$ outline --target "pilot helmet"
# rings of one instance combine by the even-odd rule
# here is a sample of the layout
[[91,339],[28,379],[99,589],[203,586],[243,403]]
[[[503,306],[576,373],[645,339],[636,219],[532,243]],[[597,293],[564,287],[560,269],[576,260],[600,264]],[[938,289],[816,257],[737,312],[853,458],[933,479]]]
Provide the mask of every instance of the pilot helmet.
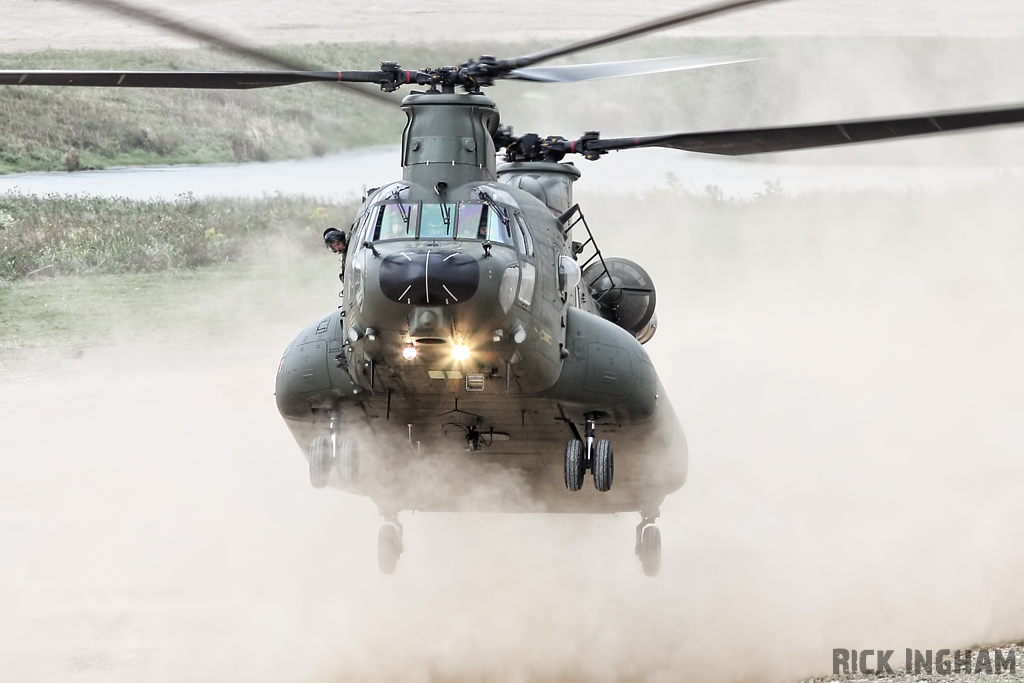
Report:
[[335,228],[328,228],[323,234],[323,238],[326,246],[330,249],[334,250],[334,245],[340,242],[342,246],[347,246],[347,238],[345,233]]

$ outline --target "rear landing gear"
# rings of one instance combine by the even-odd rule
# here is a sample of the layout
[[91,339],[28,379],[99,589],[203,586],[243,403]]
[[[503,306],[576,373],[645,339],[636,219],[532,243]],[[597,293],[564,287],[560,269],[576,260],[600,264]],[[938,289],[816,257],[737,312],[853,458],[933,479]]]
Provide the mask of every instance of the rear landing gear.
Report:
[[335,460],[334,465],[342,484],[348,486],[357,484],[359,473],[359,462],[357,444],[355,438],[336,436]]
[[595,441],[595,415],[588,413],[584,437],[586,442],[576,439],[569,440],[565,450],[564,471],[566,488],[572,491],[581,490],[586,470],[591,470],[594,477],[595,488],[604,493],[611,489],[614,472],[614,456],[610,441],[604,439]]
[[660,530],[653,525],[659,513],[656,509],[653,513],[641,512],[642,519],[636,530],[636,539],[635,552],[641,563],[643,571],[646,576],[653,577],[659,573],[661,564],[661,537]]
[[316,437],[310,442],[308,463],[310,483],[315,488],[321,489],[326,487],[329,479],[333,461],[332,445],[329,437]]
[[385,524],[380,529],[378,536],[378,564],[380,572],[384,574],[391,574],[395,572],[397,564],[403,550],[403,528],[397,519],[397,515],[387,515]]
[[339,433],[337,416],[333,416],[330,423],[330,436],[318,436],[311,440],[309,450],[309,474],[311,485],[319,489],[325,488],[329,482],[332,468],[336,471],[338,478],[343,486],[352,486],[357,483],[359,472],[359,460],[356,440],[350,436],[344,436]]

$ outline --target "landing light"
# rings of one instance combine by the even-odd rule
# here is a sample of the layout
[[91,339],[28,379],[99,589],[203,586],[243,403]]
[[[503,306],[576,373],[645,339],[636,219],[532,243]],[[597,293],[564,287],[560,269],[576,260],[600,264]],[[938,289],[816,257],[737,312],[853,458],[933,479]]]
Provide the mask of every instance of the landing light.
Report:
[[460,343],[453,346],[451,353],[453,359],[457,361],[464,361],[468,359],[470,355],[470,348],[464,344]]
[[403,349],[402,353],[403,357],[407,360],[412,360],[416,358],[418,354],[416,347],[410,344]]

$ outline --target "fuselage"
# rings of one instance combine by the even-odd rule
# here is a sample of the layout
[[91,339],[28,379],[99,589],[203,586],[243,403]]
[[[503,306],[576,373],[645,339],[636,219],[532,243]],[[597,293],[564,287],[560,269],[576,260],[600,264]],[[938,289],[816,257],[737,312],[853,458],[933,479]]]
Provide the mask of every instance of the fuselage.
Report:
[[[371,496],[384,509],[460,510],[465,509],[607,512],[656,508],[664,495],[682,485],[686,472],[686,441],[646,353],[633,334],[602,317],[580,272],[570,234],[556,217],[571,200],[571,181],[580,174],[570,167],[519,169],[498,181],[490,137],[498,121],[492,102],[478,95],[416,95],[405,100],[410,119],[403,144],[404,179],[370,192],[351,227],[344,269],[344,306],[308,327],[285,352],[277,378],[278,406],[302,448],[328,433],[350,435],[359,441],[359,481],[335,481],[336,486]],[[565,491],[562,472],[563,448],[588,418],[616,445],[616,488],[606,493]],[[522,190],[524,171],[541,192]]]

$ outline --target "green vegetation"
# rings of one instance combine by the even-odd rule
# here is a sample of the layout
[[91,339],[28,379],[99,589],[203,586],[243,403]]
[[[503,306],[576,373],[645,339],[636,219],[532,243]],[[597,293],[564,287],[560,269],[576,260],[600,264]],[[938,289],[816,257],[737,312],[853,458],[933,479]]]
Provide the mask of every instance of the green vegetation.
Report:
[[[250,161],[314,156],[346,148],[393,142],[394,129],[400,130],[404,116],[398,111],[389,112],[356,96],[332,92],[330,85],[267,90],[227,91],[90,88],[3,87],[0,93],[0,172],[101,168],[113,165],[137,165]],[[2,68],[125,69],[229,69],[250,67],[214,51],[197,49],[146,52],[50,52],[0,56]]]
[[[42,197],[0,196],[0,369],[9,368],[22,352],[42,347],[58,353],[119,342],[170,340],[202,340],[226,333],[260,335],[276,324],[300,325],[332,302],[337,261],[324,250],[320,235],[327,226],[347,226],[355,215],[356,203],[325,206],[304,198],[198,200],[187,196],[172,202],[140,202],[121,199]],[[287,317],[286,312],[305,311],[297,323]]]
[[[397,105],[392,109],[326,83],[285,87],[245,91],[26,87],[0,86],[0,172],[102,168],[113,165],[137,165],[258,161],[315,156],[350,148],[396,142],[405,120]],[[194,69],[221,70],[263,68],[214,49],[142,51],[56,51],[0,56],[0,68],[50,69],[151,70]],[[396,55],[413,63],[447,61],[437,50],[359,45],[337,46],[318,45],[277,50],[282,54],[327,68],[375,68],[384,55]]]
[[47,355],[73,355],[83,349],[135,343],[164,344],[203,343],[226,338],[249,340],[255,344],[285,327],[284,338],[298,331],[307,321],[332,306],[333,269],[336,273],[337,263],[322,248],[318,254],[278,253],[263,260],[232,263],[216,267],[114,275],[71,275],[59,278],[22,280],[0,288],[0,372],[11,368],[36,350],[44,350]]
[[319,241],[323,230],[330,226],[345,227],[351,222],[357,207],[355,203],[326,207],[304,198],[226,199],[198,199],[186,195],[174,201],[143,202],[120,199],[51,196],[43,198],[10,194],[0,197],[0,280],[13,280],[29,276],[57,277],[70,275],[142,273],[195,268],[238,261],[282,248],[301,249],[323,248]]
[[[120,199],[30,198],[8,195],[0,201],[0,371],[35,348],[63,354],[117,343],[206,341],[218,338],[262,339],[286,326],[284,338],[337,302],[337,260],[322,248],[321,233],[328,226],[346,226],[354,216],[355,203],[323,206],[304,198],[205,200],[183,197],[174,202],[137,202]],[[604,253],[625,256],[649,267],[661,292],[686,292],[695,287],[731,287],[757,273],[800,274],[812,289],[844,282],[851,295],[888,281],[878,273],[933,272],[926,286],[938,286],[958,297],[994,273],[1014,274],[1024,254],[1024,235],[1014,218],[1024,212],[1022,179],[1009,178],[983,186],[942,191],[788,193],[780,183],[767,183],[763,192],[748,198],[730,198],[714,186],[691,192],[669,176],[665,185],[633,195],[578,196]],[[999,315],[1018,315],[1015,308]]]
[[[576,55],[570,61],[587,62],[699,53],[764,57],[764,61],[680,73],[555,86],[504,81],[488,91],[500,106],[504,118],[520,131],[573,136],[595,129],[611,136],[745,125],[944,108],[1016,99],[1002,91],[1009,86],[992,65],[1014,63],[1024,56],[1024,48],[1010,40],[776,37],[772,38],[653,38]],[[0,86],[0,173],[111,166],[244,161],[308,157],[368,145],[397,143],[405,121],[403,113],[326,83],[243,91],[169,90]],[[383,59],[414,68],[458,63],[476,54],[512,55],[529,53],[545,45],[476,43],[429,46],[369,44],[287,46],[273,51],[323,69],[374,69]],[[145,51],[49,51],[25,54],[0,54],[0,69],[241,69],[262,67],[216,49]],[[987,76],[964,79],[964,72]]]

